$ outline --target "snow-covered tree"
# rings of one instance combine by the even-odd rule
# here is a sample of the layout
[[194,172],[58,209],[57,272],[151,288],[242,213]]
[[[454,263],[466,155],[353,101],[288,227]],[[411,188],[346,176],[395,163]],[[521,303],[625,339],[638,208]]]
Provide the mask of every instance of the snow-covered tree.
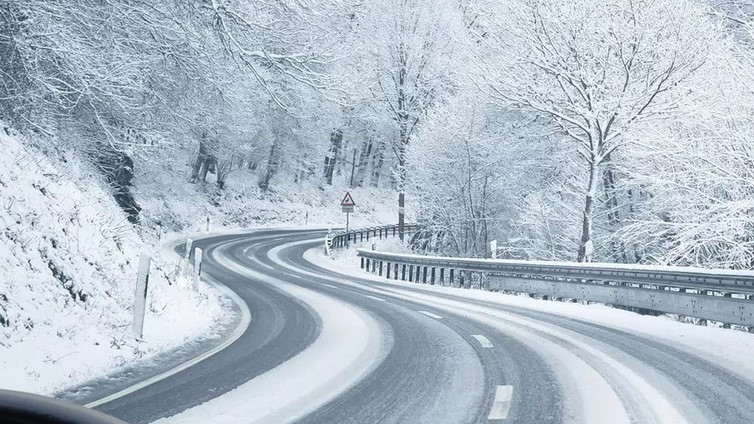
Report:
[[363,41],[362,47],[366,52],[362,69],[370,84],[369,88],[380,108],[388,113],[397,126],[398,138],[390,145],[397,161],[395,169],[398,195],[398,219],[400,236],[403,240],[405,197],[407,176],[406,153],[418,123],[437,99],[449,90],[452,71],[456,64],[453,60],[459,57],[459,46],[463,34],[462,17],[458,3],[452,0],[377,0],[363,5],[360,18],[359,35]]
[[650,1],[611,0],[606,2],[583,0],[567,1],[515,0],[501,3],[484,3],[493,13],[480,14],[479,39],[484,47],[481,59],[483,80],[492,93],[505,103],[548,116],[557,127],[577,144],[586,176],[583,190],[582,227],[577,257],[578,261],[591,261],[594,253],[593,224],[601,179],[615,152],[627,143],[626,133],[676,109],[677,94],[688,94],[684,82],[705,64],[709,47],[717,42],[720,32],[707,8],[695,1],[656,0]]

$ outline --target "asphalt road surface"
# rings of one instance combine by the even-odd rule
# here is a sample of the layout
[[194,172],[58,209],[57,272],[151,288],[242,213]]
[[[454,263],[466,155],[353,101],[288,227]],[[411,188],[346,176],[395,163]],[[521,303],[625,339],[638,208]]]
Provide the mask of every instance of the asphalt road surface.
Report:
[[[366,375],[346,387],[333,386],[329,401],[308,408],[296,421],[303,423],[448,423],[675,422],[754,423],[754,382],[732,369],[657,339],[576,319],[434,292],[419,284],[400,287],[373,279],[347,276],[307,261],[305,252],[322,244],[323,232],[312,230],[265,230],[242,235],[219,236],[194,242],[205,251],[203,272],[230,288],[247,304],[253,319],[243,335],[222,351],[178,373],[95,408],[134,424],[172,416],[230,391],[285,363],[311,346],[322,332],[322,315],[305,302],[270,283],[271,279],[316,292],[364,312],[379,324],[384,350]],[[229,261],[265,277],[256,278],[225,265]]]

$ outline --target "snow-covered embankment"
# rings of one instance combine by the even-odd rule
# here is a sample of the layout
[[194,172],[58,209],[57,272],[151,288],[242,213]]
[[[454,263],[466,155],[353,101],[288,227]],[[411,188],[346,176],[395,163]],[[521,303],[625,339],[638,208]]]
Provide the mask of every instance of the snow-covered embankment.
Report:
[[[57,153],[55,158],[26,145],[6,127],[0,130],[0,238],[0,388],[29,391],[46,394],[109,372],[117,368],[148,360],[150,356],[200,336],[210,334],[222,318],[226,300],[214,290],[203,286],[196,290],[175,281],[175,258],[166,258],[157,246],[157,241],[137,233],[90,167],[72,155]],[[136,341],[130,333],[139,251],[145,249],[153,256],[144,340]]]

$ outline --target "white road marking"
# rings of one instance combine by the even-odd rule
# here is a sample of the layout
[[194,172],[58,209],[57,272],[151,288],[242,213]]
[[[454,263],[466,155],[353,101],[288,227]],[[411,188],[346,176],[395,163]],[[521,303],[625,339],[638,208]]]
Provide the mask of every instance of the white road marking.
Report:
[[483,348],[492,348],[493,346],[491,343],[485,336],[481,335],[472,335],[472,337],[476,339],[480,344]]
[[510,408],[513,389],[513,386],[507,385],[502,386],[497,386],[494,402],[490,413],[487,420],[503,420],[507,418]]
[[336,286],[324,283],[322,283],[322,285],[332,288],[337,288]]
[[419,310],[418,312],[432,318],[437,319],[442,319],[442,317],[440,316],[427,311]]
[[378,297],[370,295],[366,295],[364,296],[380,301],[384,301],[382,302],[386,301],[385,299]]

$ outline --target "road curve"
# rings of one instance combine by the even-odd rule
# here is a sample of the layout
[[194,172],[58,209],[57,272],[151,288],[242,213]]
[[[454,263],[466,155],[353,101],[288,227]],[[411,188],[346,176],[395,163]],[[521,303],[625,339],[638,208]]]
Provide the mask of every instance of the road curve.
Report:
[[[297,300],[268,285],[258,284],[244,276],[218,265],[214,251],[242,240],[258,241],[278,237],[282,234],[277,231],[263,231],[245,237],[233,236],[221,236],[194,241],[194,246],[204,249],[203,272],[230,288],[247,304],[252,313],[251,323],[242,336],[227,348],[194,366],[135,392],[98,406],[94,408],[133,424],[152,422],[159,418],[171,416],[223,394],[283,363],[314,342],[319,332],[318,318],[312,310]],[[105,393],[96,393],[104,398]]]
[[[297,415],[277,415],[303,423],[481,423],[490,422],[551,423],[590,422],[633,422],[754,423],[754,382],[730,368],[657,339],[567,317],[439,293],[418,284],[397,286],[366,275],[362,278],[346,276],[311,259],[311,249],[320,246],[323,233],[317,231],[269,230],[240,235],[220,236],[194,242],[206,251],[203,271],[235,291],[251,310],[252,322],[246,332],[225,350],[174,375],[96,408],[133,424],[174,416],[165,422],[189,422],[210,412],[206,402],[228,392],[228,397],[304,357],[321,340],[326,311],[295,293],[317,293],[376,322],[374,339],[380,339],[372,363],[356,380],[330,383],[329,391],[302,403]],[[334,352],[342,347],[335,343],[328,347]],[[277,281],[293,288],[282,290]]]

